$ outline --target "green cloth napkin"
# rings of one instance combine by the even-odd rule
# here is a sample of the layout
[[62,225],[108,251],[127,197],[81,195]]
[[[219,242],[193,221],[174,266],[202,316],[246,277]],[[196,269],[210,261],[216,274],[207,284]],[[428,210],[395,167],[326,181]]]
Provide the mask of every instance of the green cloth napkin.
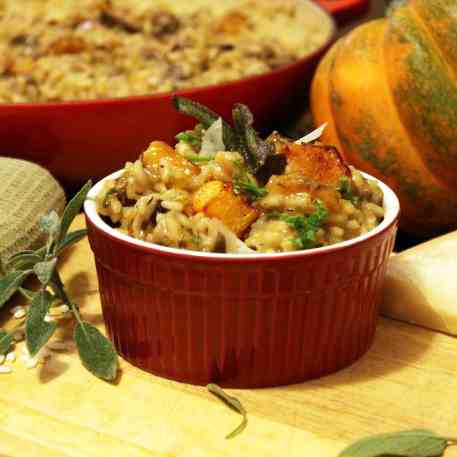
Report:
[[42,216],[47,214],[54,209],[61,215],[65,205],[65,194],[63,189],[47,170],[35,164],[22,160],[0,157],[0,278],[5,272],[5,262],[12,255],[21,250],[36,248],[42,239],[42,234],[39,227],[39,222]]

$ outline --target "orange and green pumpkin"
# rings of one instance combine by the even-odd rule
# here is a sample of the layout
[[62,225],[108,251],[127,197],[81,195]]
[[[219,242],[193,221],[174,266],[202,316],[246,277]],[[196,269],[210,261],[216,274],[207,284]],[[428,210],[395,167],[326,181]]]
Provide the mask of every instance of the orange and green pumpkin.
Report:
[[369,22],[355,29],[336,43],[321,62],[313,81],[311,92],[311,106],[315,124],[329,123],[322,139],[337,146],[349,162],[384,181],[396,191],[402,203],[402,228],[418,235],[429,235],[457,228],[457,0],[410,0],[394,2],[386,18]]

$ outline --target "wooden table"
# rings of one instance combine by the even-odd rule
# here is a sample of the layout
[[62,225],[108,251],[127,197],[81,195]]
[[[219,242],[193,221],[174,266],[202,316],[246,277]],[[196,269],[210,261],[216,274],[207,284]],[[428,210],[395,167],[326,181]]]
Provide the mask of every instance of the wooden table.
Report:
[[[227,441],[223,437],[239,423],[240,417],[209,395],[205,388],[176,383],[153,376],[121,361],[122,376],[118,385],[110,385],[95,378],[82,368],[76,353],[55,353],[44,365],[34,369],[26,369],[20,360],[15,362],[13,373],[0,375],[0,454],[12,457],[157,457],[279,457],[335,457],[345,445],[367,434],[426,426],[446,435],[456,436],[457,432],[457,368],[456,364],[457,340],[451,337],[387,319],[380,319],[374,345],[364,357],[352,366],[336,374],[311,382],[279,388],[239,390],[235,393],[249,411],[249,424],[246,430],[233,440]],[[94,262],[88,243],[85,239],[71,251],[60,267],[73,299],[80,305],[83,317],[103,328]],[[85,222],[79,216],[73,228],[81,228]],[[446,455],[457,456],[457,448],[451,448]],[[19,354],[23,343],[15,350]]]

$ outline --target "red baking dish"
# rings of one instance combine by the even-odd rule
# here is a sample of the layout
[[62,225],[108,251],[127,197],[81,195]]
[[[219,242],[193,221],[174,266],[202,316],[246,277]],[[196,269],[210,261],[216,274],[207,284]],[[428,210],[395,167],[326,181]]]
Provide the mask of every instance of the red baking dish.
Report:
[[[108,333],[120,354],[132,364],[157,375],[188,383],[203,384],[215,382],[225,386],[242,387],[274,386],[300,382],[336,371],[352,363],[366,352],[374,337],[380,296],[388,258],[393,248],[399,214],[399,202],[394,193],[385,185],[378,181],[384,194],[385,219],[376,229],[360,237],[328,247],[280,254],[219,254],[188,251],[165,247],[133,239],[108,226],[96,212],[94,198],[101,189],[102,181],[95,185],[84,205],[90,244],[95,256],[103,313]],[[122,172],[116,172],[105,179],[113,179]]]
[[337,20],[345,20],[355,16],[364,12],[369,8],[370,2],[369,0],[315,0],[320,6],[336,17]]
[[[146,147],[153,138],[173,143],[175,134],[193,125],[193,121],[177,113],[171,103],[172,92],[155,95],[61,103],[25,104],[0,104],[0,154],[25,159],[41,164],[66,185],[72,187],[79,186],[89,178],[98,179],[123,166],[126,161],[135,159]],[[295,63],[262,75],[242,79],[227,83],[176,92],[176,94],[191,98],[204,104],[225,117],[229,117],[233,105],[238,102],[247,104],[254,114],[258,129],[263,130],[294,109],[300,109],[315,68],[320,58],[334,39],[336,28],[330,15],[311,2],[322,14],[322,21],[329,21],[330,33],[326,42],[315,52]]]

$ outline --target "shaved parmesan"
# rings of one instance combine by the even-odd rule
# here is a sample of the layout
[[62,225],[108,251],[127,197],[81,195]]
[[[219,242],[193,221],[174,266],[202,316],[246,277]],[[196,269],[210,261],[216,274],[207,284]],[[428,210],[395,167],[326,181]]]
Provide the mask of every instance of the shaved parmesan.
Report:
[[213,154],[217,152],[226,150],[223,140],[223,127],[222,118],[218,118],[205,132],[202,138],[202,143],[200,153],[203,154]]
[[320,138],[328,124],[329,123],[325,123],[313,131],[309,133],[303,137],[295,141],[296,144],[307,144],[312,142],[315,141]]
[[381,308],[382,315],[453,335],[457,335],[457,282],[456,278],[457,264],[457,230],[397,254],[390,259],[386,276],[383,302]]
[[213,218],[212,221],[214,225],[217,229],[220,234],[224,237],[226,245],[226,253],[239,254],[255,253],[255,251],[251,249],[220,221]]

